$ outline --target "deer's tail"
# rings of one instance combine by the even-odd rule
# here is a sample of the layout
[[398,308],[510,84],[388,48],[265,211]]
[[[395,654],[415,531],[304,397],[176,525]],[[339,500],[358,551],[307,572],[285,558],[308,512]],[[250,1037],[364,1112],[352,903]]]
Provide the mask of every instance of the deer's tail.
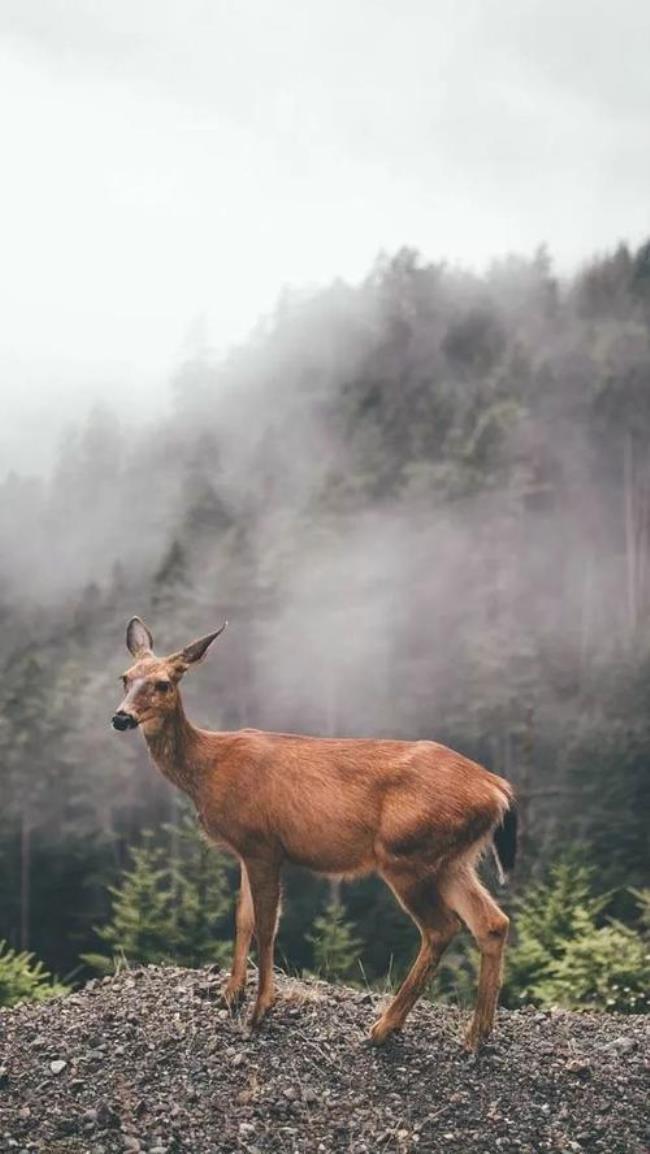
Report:
[[517,813],[514,801],[511,801],[509,806],[505,813],[501,822],[496,828],[493,835],[493,850],[501,882],[505,881],[506,876],[511,872],[515,865],[517,849]]

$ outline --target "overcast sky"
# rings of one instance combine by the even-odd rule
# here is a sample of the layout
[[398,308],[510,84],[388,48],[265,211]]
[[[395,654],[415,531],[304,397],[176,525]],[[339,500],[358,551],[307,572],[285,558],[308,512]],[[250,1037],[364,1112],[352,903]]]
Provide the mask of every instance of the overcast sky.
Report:
[[198,318],[203,318],[212,344],[221,349],[244,334],[287,283],[299,285],[363,276],[379,250],[412,244],[429,257],[481,267],[493,256],[547,242],[561,272],[623,238],[637,244],[650,232],[650,4],[643,0],[268,0],[0,0],[0,387],[3,393],[0,473],[20,457],[30,468],[64,416],[100,392],[140,409],[163,400],[169,371]]

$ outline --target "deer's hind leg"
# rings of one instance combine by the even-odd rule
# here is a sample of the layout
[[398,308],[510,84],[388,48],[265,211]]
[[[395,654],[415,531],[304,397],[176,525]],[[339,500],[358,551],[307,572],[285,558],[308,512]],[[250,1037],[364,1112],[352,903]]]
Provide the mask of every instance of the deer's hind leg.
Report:
[[236,908],[235,931],[235,937],[231,975],[224,991],[224,998],[228,1006],[234,1006],[242,997],[246,983],[246,970],[249,951],[255,923],[253,901],[248,876],[245,865],[241,861],[240,866],[240,889]]
[[383,1044],[392,1033],[400,1030],[409,1012],[421,994],[431,972],[437,965],[445,950],[460,927],[459,920],[438,891],[434,877],[418,878],[398,872],[382,871],[382,876],[394,893],[401,905],[418,927],[421,937],[420,949],[412,967],[393,1000],[371,1029],[371,1040],[376,1045]]
[[442,882],[442,892],[447,903],[458,915],[470,930],[480,951],[481,957],[477,1000],[473,1017],[466,1036],[466,1047],[474,1053],[491,1032],[502,982],[503,962],[509,925],[509,920],[479,880],[472,866],[465,866]]

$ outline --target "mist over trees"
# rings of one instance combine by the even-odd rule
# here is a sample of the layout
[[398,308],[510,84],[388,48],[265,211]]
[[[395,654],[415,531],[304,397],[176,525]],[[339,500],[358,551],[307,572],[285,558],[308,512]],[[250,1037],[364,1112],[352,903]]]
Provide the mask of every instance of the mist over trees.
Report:
[[[98,949],[91,929],[108,916],[107,891],[142,831],[175,819],[175,800],[149,764],[139,735],[121,738],[108,728],[125,664],[125,621],[136,612],[150,624],[161,653],[229,620],[231,625],[208,662],[185,682],[189,716],[214,728],[256,727],[316,733],[431,738],[450,744],[513,780],[519,792],[523,826],[523,878],[536,875],[570,844],[583,843],[603,885],[622,887],[647,882],[650,737],[650,242],[634,253],[623,245],[560,284],[546,252],[496,263],[482,276],[426,262],[410,249],[380,260],[362,284],[284,295],[274,314],[224,360],[198,349],[174,375],[172,414],[132,426],[128,410],[97,409],[67,436],[51,479],[9,475],[0,486],[0,609],[3,637],[0,689],[0,937],[18,949],[32,949],[60,974],[73,969],[80,953]],[[346,905],[365,944],[364,965],[379,974],[406,934],[399,913],[370,881],[345,890]],[[280,945],[292,965],[310,964],[307,928],[329,899],[326,886],[292,874]],[[372,930],[381,911],[382,941]]]

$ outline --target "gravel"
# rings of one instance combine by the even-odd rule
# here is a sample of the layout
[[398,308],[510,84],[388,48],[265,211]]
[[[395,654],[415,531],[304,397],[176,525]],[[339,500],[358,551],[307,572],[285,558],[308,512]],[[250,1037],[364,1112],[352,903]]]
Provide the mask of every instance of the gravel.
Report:
[[419,1003],[401,1036],[379,1051],[367,1045],[367,1032],[383,998],[368,992],[279,977],[281,999],[259,1033],[248,1035],[244,1011],[232,1016],[218,1004],[224,977],[214,969],[192,971],[171,967],[145,967],[92,983],[66,998],[0,1011],[0,1152],[67,1154],[211,1154],[228,1151],[371,1154],[443,1151],[452,1154],[478,1154],[601,1151],[605,1154],[649,1154],[648,1101],[650,1086],[650,1018],[537,1011],[531,1008],[499,1013],[494,1039],[478,1060],[469,1057],[460,1046],[464,1016],[452,1007]]

